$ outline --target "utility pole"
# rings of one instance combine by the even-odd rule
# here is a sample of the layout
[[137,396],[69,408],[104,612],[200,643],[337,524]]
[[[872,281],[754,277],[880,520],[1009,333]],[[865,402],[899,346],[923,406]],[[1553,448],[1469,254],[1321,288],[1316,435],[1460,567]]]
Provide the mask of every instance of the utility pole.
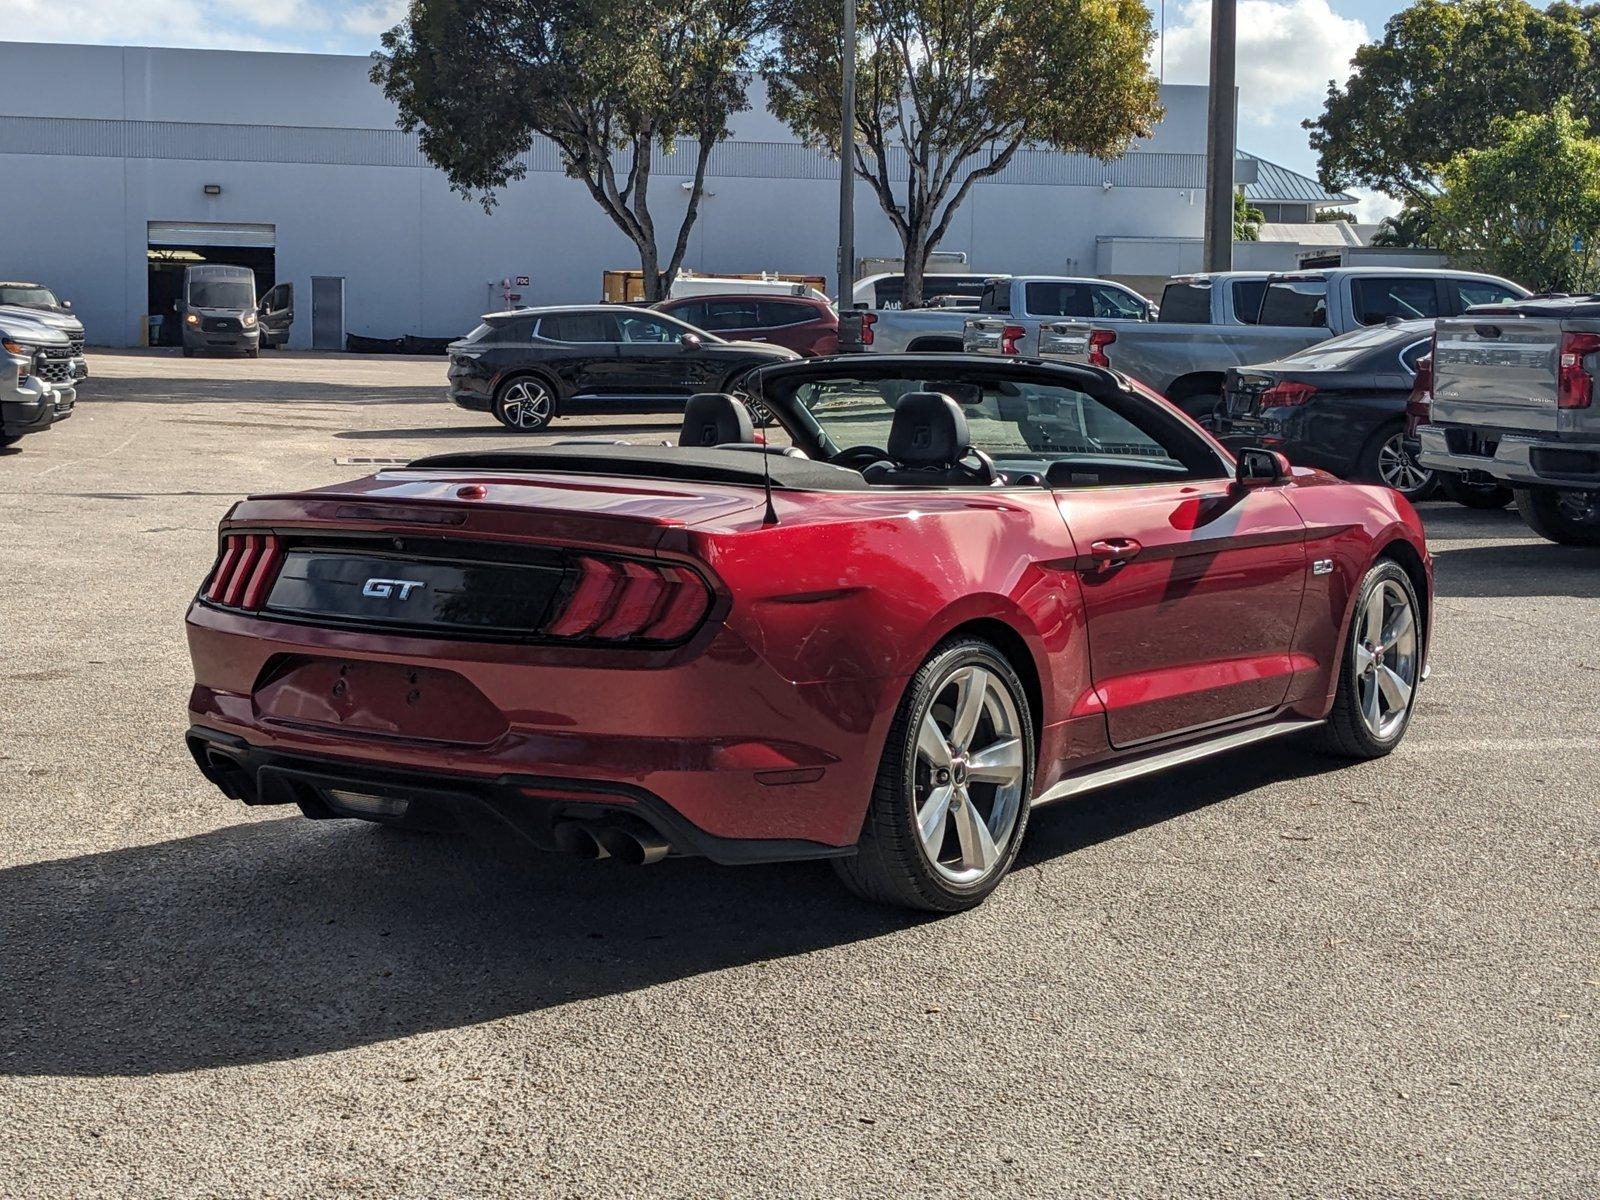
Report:
[[1210,56],[1204,261],[1206,271],[1225,271],[1232,269],[1234,184],[1236,148],[1236,0],[1213,0]]
[[840,310],[852,307],[853,298],[854,260],[854,186],[853,163],[856,56],[856,0],[843,0],[841,116],[838,276],[837,304]]

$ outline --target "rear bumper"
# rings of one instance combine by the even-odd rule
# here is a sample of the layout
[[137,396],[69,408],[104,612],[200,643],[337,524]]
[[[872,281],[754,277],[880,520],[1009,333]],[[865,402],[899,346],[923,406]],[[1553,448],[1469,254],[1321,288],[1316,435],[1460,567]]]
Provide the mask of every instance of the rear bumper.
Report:
[[[676,847],[722,861],[806,857],[845,852],[856,843],[888,728],[904,682],[892,679],[797,684],[786,679],[727,626],[714,627],[678,650],[655,653],[400,637],[286,622],[194,605],[186,623],[196,682],[188,705],[193,737],[229,739],[253,776],[276,760],[315,760],[380,781],[411,780],[436,790],[484,795],[511,805],[544,805],[556,788],[565,803],[633,804]],[[349,680],[349,692],[301,692],[274,710],[273,687],[309,659]],[[417,697],[359,693],[358,680],[416,673]],[[735,841],[767,844],[742,851],[723,845]]]
[[737,839],[715,836],[692,824],[659,797],[642,788],[613,781],[598,782],[560,777],[506,774],[490,778],[459,773],[389,768],[362,761],[291,754],[253,746],[242,738],[195,725],[188,732],[185,743],[202,774],[229,797],[249,805],[295,804],[310,818],[333,818],[366,815],[340,809],[339,793],[355,793],[403,803],[405,821],[434,828],[456,828],[514,832],[542,851],[559,849],[554,829],[562,820],[601,823],[613,818],[643,823],[667,842],[675,853],[730,865],[846,856],[855,849],[796,839]]
[[[1457,426],[1457,438],[1450,438],[1451,426],[1432,424],[1419,427],[1420,460],[1424,466],[1437,470],[1481,473],[1510,484],[1590,490],[1600,488],[1600,442],[1557,441],[1507,433],[1493,439],[1462,437],[1473,432]],[[1451,448],[1451,441],[1472,441],[1474,453]]]

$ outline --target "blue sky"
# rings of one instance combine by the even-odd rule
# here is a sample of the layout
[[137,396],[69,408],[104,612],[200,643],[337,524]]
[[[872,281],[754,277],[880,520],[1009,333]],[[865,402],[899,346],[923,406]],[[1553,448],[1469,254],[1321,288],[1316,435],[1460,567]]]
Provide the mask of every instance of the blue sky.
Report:
[[[365,54],[377,46],[378,35],[404,15],[404,0],[218,0],[0,0],[0,37],[32,40]],[[1239,0],[1240,147],[1311,175],[1316,165],[1299,122],[1318,111],[1329,78],[1345,79],[1349,56],[1360,43],[1380,37],[1384,21],[1402,5],[1389,0]],[[1169,82],[1206,82],[1210,0],[1166,0],[1165,77]],[[1362,218],[1375,219],[1394,207],[1379,197],[1363,205]]]

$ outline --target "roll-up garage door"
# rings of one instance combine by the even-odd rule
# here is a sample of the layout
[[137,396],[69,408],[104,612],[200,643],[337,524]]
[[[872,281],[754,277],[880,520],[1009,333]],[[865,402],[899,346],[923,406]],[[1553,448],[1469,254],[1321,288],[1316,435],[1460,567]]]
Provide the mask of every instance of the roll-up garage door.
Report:
[[275,248],[275,224],[264,223],[181,222],[150,221],[148,225],[148,241],[151,246],[205,246]]

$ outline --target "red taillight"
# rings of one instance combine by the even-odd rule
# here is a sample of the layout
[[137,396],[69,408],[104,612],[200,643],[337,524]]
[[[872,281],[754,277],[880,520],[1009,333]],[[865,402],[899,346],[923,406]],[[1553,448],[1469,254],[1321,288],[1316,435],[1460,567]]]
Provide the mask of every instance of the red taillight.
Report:
[[1565,333],[1562,337],[1560,351],[1557,407],[1563,409],[1582,409],[1590,407],[1593,399],[1594,378],[1585,365],[1585,357],[1600,350],[1600,334],[1584,333]]
[[1007,355],[1019,355],[1018,343],[1026,334],[1026,329],[1020,326],[1008,325],[1003,327],[1000,336],[1000,353]]
[[585,555],[576,558],[578,577],[558,615],[542,629],[547,636],[615,641],[676,642],[694,630],[705,617],[712,597],[699,576],[686,569],[629,560],[612,560]]
[[877,320],[877,315],[870,313],[863,313],[860,317],[860,343],[865,346],[874,344],[875,335],[873,327]]
[[222,550],[204,594],[205,600],[222,606],[255,610],[262,606],[284,558],[277,536],[270,534],[229,534],[224,537]]
[[1313,384],[1293,381],[1281,381],[1274,384],[1263,393],[1259,402],[1259,408],[1291,407],[1307,404],[1318,390]]
[[1104,349],[1118,340],[1115,331],[1106,329],[1095,329],[1090,332],[1088,340],[1089,345],[1088,364],[1103,368],[1109,368],[1111,363]]
[[1418,426],[1430,423],[1431,409],[1433,394],[1433,356],[1431,352],[1420,357],[1416,363],[1413,386],[1407,400],[1405,429],[1407,436],[1415,436]]

